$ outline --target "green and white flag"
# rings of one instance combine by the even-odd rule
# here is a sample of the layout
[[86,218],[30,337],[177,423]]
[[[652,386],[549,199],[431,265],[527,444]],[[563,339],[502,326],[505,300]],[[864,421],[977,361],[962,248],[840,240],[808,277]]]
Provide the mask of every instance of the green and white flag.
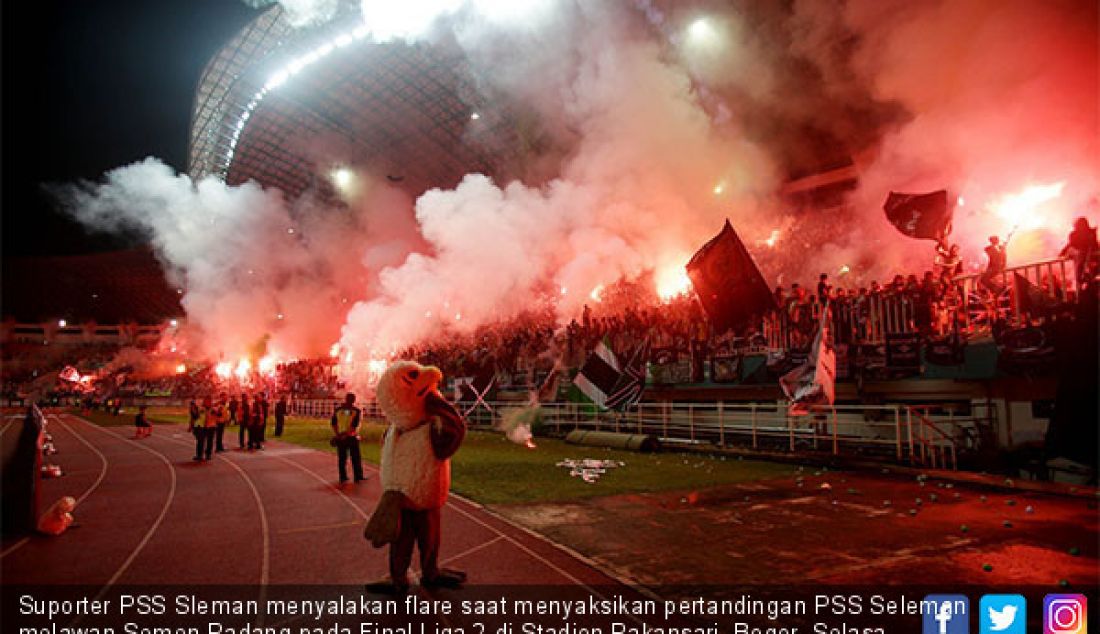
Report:
[[618,360],[605,337],[597,345],[573,380],[574,385],[590,400],[601,408],[605,408],[608,396],[614,392],[622,374]]

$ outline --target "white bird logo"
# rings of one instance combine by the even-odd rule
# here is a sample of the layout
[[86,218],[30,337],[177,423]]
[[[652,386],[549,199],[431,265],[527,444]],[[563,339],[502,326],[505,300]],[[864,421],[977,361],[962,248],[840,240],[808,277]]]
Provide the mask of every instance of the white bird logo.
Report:
[[1017,610],[1017,606],[1009,604],[1005,606],[999,611],[992,607],[988,607],[988,612],[992,631],[1003,631],[1011,627],[1015,619]]

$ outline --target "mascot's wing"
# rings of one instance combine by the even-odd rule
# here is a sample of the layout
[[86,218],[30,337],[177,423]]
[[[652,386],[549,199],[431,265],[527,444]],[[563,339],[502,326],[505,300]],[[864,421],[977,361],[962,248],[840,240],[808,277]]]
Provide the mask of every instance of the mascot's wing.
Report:
[[426,409],[429,414],[439,417],[441,425],[432,425],[430,435],[433,452],[438,460],[446,460],[456,453],[465,436],[466,430],[466,423],[456,409],[437,392],[433,390],[426,395],[425,400]]

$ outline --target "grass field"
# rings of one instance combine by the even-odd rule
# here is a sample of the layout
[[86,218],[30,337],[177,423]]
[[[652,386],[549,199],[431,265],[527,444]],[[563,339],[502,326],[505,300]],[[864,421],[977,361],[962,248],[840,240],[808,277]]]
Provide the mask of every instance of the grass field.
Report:
[[[643,453],[571,445],[554,438],[536,438],[538,448],[530,449],[510,442],[499,433],[471,431],[453,460],[453,491],[483,504],[511,504],[564,501],[619,494],[677,490],[694,490],[708,487],[780,477],[792,473],[796,467],[763,461],[729,459],[677,452]],[[336,450],[329,445],[331,430],[325,420],[289,417],[280,440],[332,453]],[[626,465],[609,471],[594,485],[570,476],[567,468],[556,466],[559,461],[570,459],[592,458],[622,461]],[[364,461],[377,464],[380,458],[380,440],[385,426],[369,421],[361,427],[361,450]],[[118,417],[95,411],[87,417],[97,424],[110,426],[133,425],[133,411]],[[187,415],[180,410],[154,409],[148,415],[153,422],[187,424]],[[235,444],[236,428],[226,434]]]

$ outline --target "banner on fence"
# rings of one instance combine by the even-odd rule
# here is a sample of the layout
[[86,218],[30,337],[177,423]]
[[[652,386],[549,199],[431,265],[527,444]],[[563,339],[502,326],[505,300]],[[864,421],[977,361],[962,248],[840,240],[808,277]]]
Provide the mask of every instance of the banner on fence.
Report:
[[892,370],[920,370],[920,335],[913,333],[886,334],[886,367]]
[[737,355],[727,354],[715,356],[712,360],[711,376],[713,382],[720,383],[731,383],[736,382],[740,379],[741,365],[741,357]]

